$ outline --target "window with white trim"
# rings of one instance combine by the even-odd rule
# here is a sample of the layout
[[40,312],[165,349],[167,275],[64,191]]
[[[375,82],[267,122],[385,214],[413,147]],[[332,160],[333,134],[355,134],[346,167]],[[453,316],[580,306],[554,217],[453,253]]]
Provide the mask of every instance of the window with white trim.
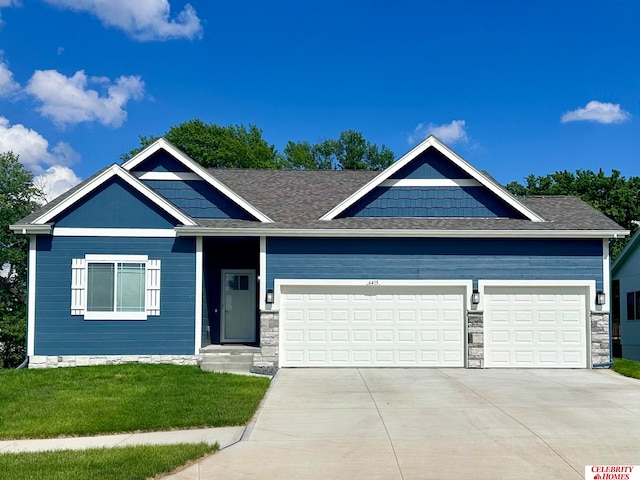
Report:
[[160,260],[150,260],[147,256],[135,255],[88,255],[81,259],[72,259],[72,282],[71,315],[83,315],[86,320],[145,320],[148,316],[160,314]]

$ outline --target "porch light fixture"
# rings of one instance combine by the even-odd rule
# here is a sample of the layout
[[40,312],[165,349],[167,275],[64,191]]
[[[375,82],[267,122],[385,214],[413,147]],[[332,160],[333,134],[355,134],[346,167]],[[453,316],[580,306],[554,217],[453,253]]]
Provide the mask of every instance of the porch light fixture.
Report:
[[471,298],[471,301],[473,305],[478,305],[480,302],[480,295],[478,290],[473,290]]
[[598,290],[596,294],[596,305],[604,305],[606,302],[606,298],[605,294],[602,290]]
[[269,304],[273,304],[274,302],[274,293],[273,289],[268,289],[266,292],[266,303]]

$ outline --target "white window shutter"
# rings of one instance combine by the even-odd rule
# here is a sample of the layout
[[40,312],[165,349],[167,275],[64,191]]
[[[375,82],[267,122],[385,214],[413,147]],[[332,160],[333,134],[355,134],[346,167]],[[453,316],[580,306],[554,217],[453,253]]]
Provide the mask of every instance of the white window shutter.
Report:
[[72,259],[72,272],[71,295],[71,315],[84,315],[86,308],[86,290],[87,286],[86,269],[86,263],[85,259]]
[[146,311],[147,315],[160,315],[160,278],[161,280],[160,270],[161,260],[148,260],[146,264]]

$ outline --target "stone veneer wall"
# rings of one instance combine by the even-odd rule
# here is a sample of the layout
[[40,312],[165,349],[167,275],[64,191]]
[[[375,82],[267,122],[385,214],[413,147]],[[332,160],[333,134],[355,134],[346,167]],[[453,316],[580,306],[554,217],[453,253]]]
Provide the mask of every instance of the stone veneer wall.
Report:
[[601,367],[609,366],[608,365],[611,360],[610,355],[609,317],[609,313],[595,312],[591,312],[590,316],[591,328],[591,365],[587,366],[597,365]]
[[197,365],[200,359],[200,355],[129,355],[101,356],[97,355],[95,356],[33,356],[29,357],[29,368],[50,368],[99,365],[112,365],[129,363],[164,364],[191,365]]
[[278,345],[279,339],[279,313],[276,311],[262,311],[260,317],[260,341],[261,351],[254,354],[251,372],[255,373],[271,375],[275,374],[279,366],[279,349]]
[[479,311],[467,311],[467,333],[468,337],[467,352],[467,368],[484,368],[484,337],[483,316],[483,312]]

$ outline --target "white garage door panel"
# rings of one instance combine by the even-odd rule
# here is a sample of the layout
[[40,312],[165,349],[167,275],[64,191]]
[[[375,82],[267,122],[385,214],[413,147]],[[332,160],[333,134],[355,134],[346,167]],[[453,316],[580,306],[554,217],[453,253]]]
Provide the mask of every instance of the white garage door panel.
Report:
[[563,367],[571,367],[582,368],[586,367],[587,342],[586,337],[586,293],[584,287],[494,287],[486,286],[484,295],[485,367],[538,367],[542,368]]
[[304,366],[464,366],[464,327],[463,290],[459,287],[419,287],[397,286],[390,287],[308,286],[286,286],[282,288],[280,317],[281,333],[280,356],[282,367]]

